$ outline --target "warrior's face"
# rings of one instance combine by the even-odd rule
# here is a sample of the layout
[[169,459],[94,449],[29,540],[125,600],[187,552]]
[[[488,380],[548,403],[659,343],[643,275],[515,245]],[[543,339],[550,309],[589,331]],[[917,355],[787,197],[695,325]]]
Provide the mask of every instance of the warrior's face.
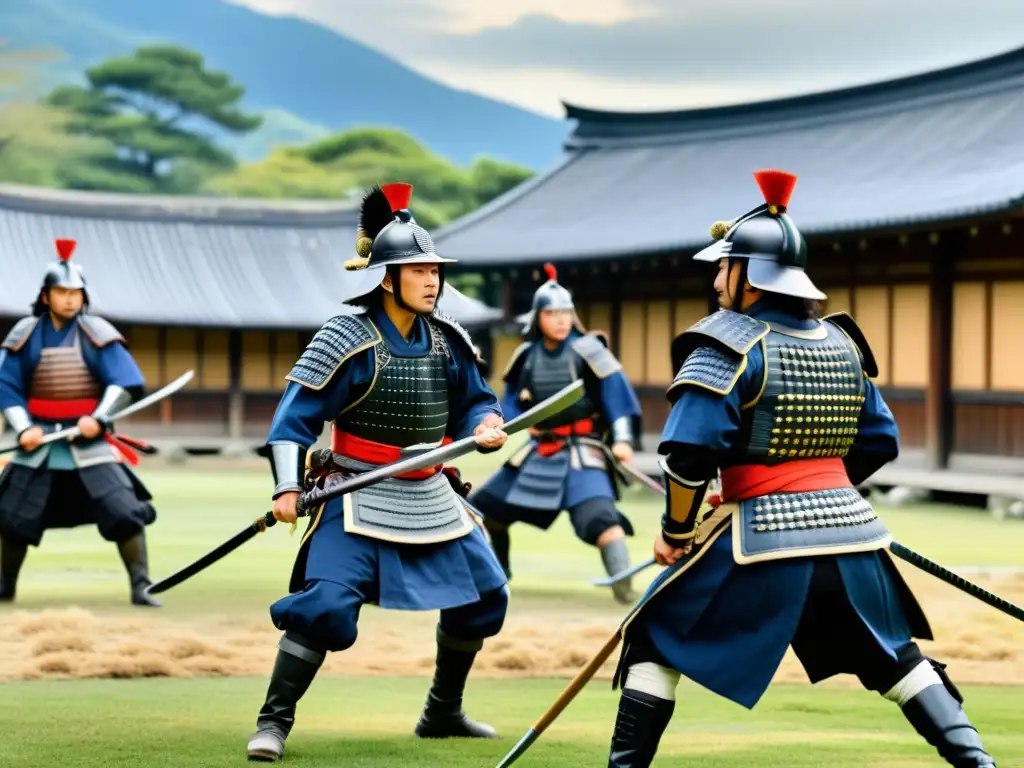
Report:
[[553,341],[560,342],[568,338],[573,322],[572,310],[561,309],[559,310],[542,310],[539,314],[539,327],[543,336]]
[[50,288],[42,293],[43,302],[48,305],[50,312],[60,321],[67,322],[73,319],[82,309],[84,302],[84,290],[55,287]]
[[[742,312],[754,303],[760,296],[760,292],[744,280],[741,281],[742,269],[742,261],[723,257],[719,262],[719,270],[713,285],[717,294],[719,308]],[[739,306],[737,306],[737,297],[740,297]]]
[[[410,311],[424,315],[433,312],[440,293],[440,265],[435,263],[402,264],[399,273],[401,298]],[[383,280],[382,286],[389,291],[394,292],[390,273]]]

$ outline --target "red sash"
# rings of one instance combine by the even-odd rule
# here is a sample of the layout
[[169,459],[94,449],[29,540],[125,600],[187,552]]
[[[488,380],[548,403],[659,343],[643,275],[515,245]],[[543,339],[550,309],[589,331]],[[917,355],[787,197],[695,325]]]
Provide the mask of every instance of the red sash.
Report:
[[[64,421],[75,422],[83,416],[91,415],[100,401],[96,399],[55,400],[38,398],[29,398],[28,403],[28,411],[32,417],[52,421]],[[135,444],[139,447],[145,446],[125,436],[116,436],[109,433],[103,433],[103,439],[111,445],[130,465],[135,466],[139,465],[139,456],[130,448],[131,444]]]
[[721,470],[722,492],[720,498],[711,497],[708,502],[715,506],[725,503],[737,502],[772,493],[804,492],[853,487],[848,477],[842,457],[829,457],[788,461],[779,465],[740,465]]
[[[395,462],[402,458],[399,447],[364,439],[332,427],[332,435],[331,448],[333,452],[354,460],[372,464],[382,465]],[[433,467],[408,472],[395,476],[401,479],[425,479],[433,476],[443,469],[443,464],[439,464]],[[441,445],[446,445],[452,442],[452,438],[445,436],[442,441]]]
[[[543,438],[551,435],[564,438],[573,435],[585,435],[592,434],[594,427],[592,419],[582,419],[570,424],[551,429],[543,430],[532,427],[528,431],[533,438]],[[565,441],[541,439],[538,443],[537,453],[542,456],[550,456],[558,453],[564,447]]]

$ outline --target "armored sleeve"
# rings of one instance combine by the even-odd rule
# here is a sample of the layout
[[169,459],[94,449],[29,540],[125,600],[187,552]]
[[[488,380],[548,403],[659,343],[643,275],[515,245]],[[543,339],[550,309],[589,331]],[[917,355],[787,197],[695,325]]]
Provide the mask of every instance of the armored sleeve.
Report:
[[769,331],[768,325],[751,317],[726,310],[721,310],[703,319],[675,339],[672,346],[673,365],[677,373],[666,394],[670,402],[676,402],[684,386],[695,386],[720,395],[727,395],[732,392],[747,366],[747,355]]
[[593,333],[589,333],[575,339],[572,343],[573,350],[584,360],[590,369],[598,379],[603,379],[621,370],[622,365],[610,350],[602,337]]
[[32,316],[20,319],[12,328],[2,342],[2,348],[14,352],[18,352],[28,339],[38,323],[39,318]]
[[79,314],[78,319],[78,325],[92,344],[96,347],[101,349],[113,343],[118,342],[122,344],[126,343],[124,337],[113,324],[101,317],[88,314]]
[[344,363],[358,353],[375,346],[382,340],[378,331],[361,315],[339,315],[330,319],[320,328],[286,377],[286,379],[313,390],[321,390],[327,385]]

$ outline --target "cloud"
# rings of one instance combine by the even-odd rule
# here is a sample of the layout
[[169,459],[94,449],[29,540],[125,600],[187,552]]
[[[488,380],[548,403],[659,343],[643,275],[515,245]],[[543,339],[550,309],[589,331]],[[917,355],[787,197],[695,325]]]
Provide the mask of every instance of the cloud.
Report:
[[1024,39],[1024,3],[1019,0],[990,0],[984,3],[966,3],[961,0],[828,0],[646,0],[631,0],[634,17],[612,24],[570,22],[544,14],[531,14],[505,26],[491,26],[474,33],[453,33],[431,38],[422,55],[435,61],[497,71],[528,70],[558,70],[639,83],[664,84],[699,80],[705,83],[759,83],[769,87],[775,80],[866,80],[918,71],[980,57],[1021,44]]

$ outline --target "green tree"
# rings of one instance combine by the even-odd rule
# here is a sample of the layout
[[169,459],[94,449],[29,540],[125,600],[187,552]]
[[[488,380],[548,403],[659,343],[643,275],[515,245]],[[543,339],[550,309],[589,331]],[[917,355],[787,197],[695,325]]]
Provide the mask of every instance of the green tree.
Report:
[[476,199],[477,204],[481,205],[507,192],[530,178],[534,175],[533,171],[521,166],[506,163],[485,157],[476,160],[470,170],[470,176]]
[[243,114],[236,105],[244,94],[244,87],[234,83],[227,74],[206,69],[202,55],[176,46],[160,45],[140,48],[132,56],[112,59],[87,70],[88,87],[67,86],[56,89],[47,99],[48,104],[64,109],[72,116],[65,129],[70,133],[103,139],[111,146],[110,154],[66,167],[64,182],[69,187],[144,192],[186,192],[200,186],[205,171],[224,171],[235,167],[234,157],[201,132],[201,127],[214,127],[238,133],[250,132],[261,124],[262,117]]

